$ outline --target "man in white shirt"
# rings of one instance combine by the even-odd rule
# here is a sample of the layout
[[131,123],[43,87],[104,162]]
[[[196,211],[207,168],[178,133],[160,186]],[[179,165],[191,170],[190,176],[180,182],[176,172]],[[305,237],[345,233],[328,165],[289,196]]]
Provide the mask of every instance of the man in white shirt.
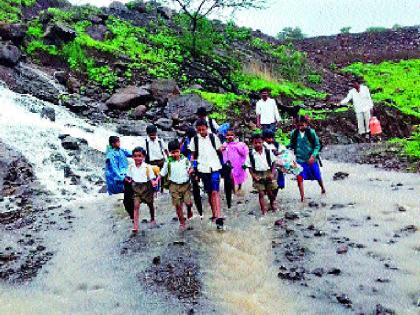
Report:
[[353,88],[349,91],[347,97],[340,102],[339,105],[345,105],[352,101],[353,105],[356,115],[358,126],[358,133],[362,135],[364,134],[369,136],[370,130],[369,125],[369,121],[371,117],[371,112],[373,108],[373,103],[368,87],[362,84],[361,84],[359,80],[354,80],[352,84],[353,84]]
[[[168,155],[167,144],[161,139],[157,135],[157,127],[153,125],[149,125],[146,129],[147,136],[143,140],[142,146],[146,151],[146,163],[147,163],[153,166],[158,166],[161,170],[164,164],[165,159]],[[163,182],[161,182],[161,191],[163,191]]]
[[270,90],[264,88],[261,92],[261,99],[256,103],[257,126],[258,128],[262,128],[263,131],[267,130],[271,130],[275,133],[277,129],[278,123],[279,125],[281,119],[277,105],[275,100],[269,97]]
[[206,191],[209,197],[209,201],[212,211],[212,219],[218,226],[218,227],[223,225],[223,221],[221,217],[220,184],[220,173],[222,166],[220,161],[221,147],[221,143],[218,137],[208,131],[208,126],[205,120],[200,119],[196,123],[197,135],[192,140],[190,144],[190,149],[193,154],[193,159],[195,166],[197,169],[199,178],[203,181],[205,191]]
[[267,213],[267,209],[264,198],[266,194],[269,198],[271,209],[275,212],[277,209],[275,204],[277,185],[275,177],[275,169],[274,164],[275,160],[275,156],[271,150],[264,148],[261,134],[255,134],[252,138],[254,148],[250,152],[245,165],[249,170],[253,180],[253,188],[259,192],[259,200],[261,211],[264,217]]

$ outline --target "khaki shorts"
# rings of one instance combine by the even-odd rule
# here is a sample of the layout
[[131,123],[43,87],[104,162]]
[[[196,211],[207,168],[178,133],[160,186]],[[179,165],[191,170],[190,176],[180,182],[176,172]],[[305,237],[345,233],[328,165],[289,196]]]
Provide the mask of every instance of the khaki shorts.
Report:
[[133,183],[132,185],[134,194],[133,196],[135,201],[139,202],[140,203],[144,203],[148,205],[153,205],[154,197],[154,192],[153,187],[151,182],[150,181],[146,183]]
[[178,184],[170,182],[169,187],[169,191],[171,195],[172,199],[172,202],[175,207],[182,205],[183,203],[187,205],[188,205],[192,204],[191,191],[191,183],[188,182],[183,184]]
[[259,192],[261,192],[266,191],[264,192],[276,190],[278,187],[276,178],[275,178],[271,180],[267,178],[271,175],[271,171],[257,172],[259,171],[255,172],[257,176],[262,178],[258,181],[253,180],[253,188]]

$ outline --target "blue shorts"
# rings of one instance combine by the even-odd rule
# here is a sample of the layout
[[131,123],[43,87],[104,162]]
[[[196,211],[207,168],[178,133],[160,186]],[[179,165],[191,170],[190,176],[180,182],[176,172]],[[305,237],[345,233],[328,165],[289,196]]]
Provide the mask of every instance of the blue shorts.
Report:
[[317,162],[313,163],[312,165],[308,163],[298,162],[303,168],[303,171],[298,175],[301,176],[302,176],[304,180],[315,180],[319,181],[323,179],[322,178],[319,163]]
[[284,189],[285,187],[285,177],[284,173],[279,170],[278,171],[277,176],[277,180],[278,188],[280,189]]
[[214,191],[219,192],[220,188],[220,173],[221,172],[217,171],[216,172],[208,173],[199,173],[199,177],[202,181],[204,186],[204,190],[208,193],[210,193]]

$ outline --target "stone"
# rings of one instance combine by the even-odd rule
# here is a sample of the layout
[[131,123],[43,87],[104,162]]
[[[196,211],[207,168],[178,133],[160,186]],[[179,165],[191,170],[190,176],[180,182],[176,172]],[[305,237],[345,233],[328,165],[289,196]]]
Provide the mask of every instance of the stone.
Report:
[[146,129],[147,125],[145,122],[141,121],[134,121],[136,122],[130,121],[120,121],[119,125],[117,127],[117,132],[125,136],[145,136],[146,134]]
[[351,306],[352,302],[348,296],[344,294],[342,294],[337,296],[336,297],[337,301],[340,303],[349,307]]
[[396,313],[396,312],[390,309],[385,307],[380,304],[377,304],[375,308],[374,315],[395,315]]
[[126,5],[121,2],[117,1],[114,1],[109,5],[109,9],[112,11],[119,13],[125,13],[129,12],[129,10]]
[[332,275],[336,275],[337,276],[341,274],[341,270],[337,268],[332,268],[328,270],[327,273],[328,274]]
[[296,213],[290,212],[286,212],[284,216],[286,218],[284,219],[290,220],[294,220],[299,219],[299,217]]
[[22,56],[21,52],[19,48],[13,45],[9,44],[1,44],[0,42],[0,63],[1,65],[10,66],[12,67],[18,64]]
[[401,212],[406,212],[407,210],[408,209],[404,206],[398,206],[398,211]]
[[136,119],[143,119],[145,114],[146,113],[148,108],[144,105],[139,105],[132,111],[131,116],[132,117]]
[[284,226],[285,224],[285,220],[283,219],[279,219],[275,221],[274,224],[276,226]]
[[170,8],[161,6],[163,7],[157,7],[157,13],[161,15],[164,18],[168,20],[171,20],[173,16],[173,12]]
[[61,22],[56,22],[56,23],[48,25],[45,31],[44,36],[44,40],[45,40],[47,44],[51,44],[58,45],[63,43],[67,43],[75,39],[77,35],[76,31],[66,24]]
[[159,256],[157,256],[153,258],[152,263],[155,265],[159,265],[161,262],[161,257]]
[[172,128],[173,123],[172,119],[166,118],[159,118],[155,123],[155,124],[157,127],[163,129],[161,130],[170,131]]
[[106,101],[106,105],[111,109],[122,110],[126,110],[134,107],[139,105],[143,105],[147,102],[151,100],[151,95],[149,91],[143,88],[135,86],[130,86],[119,90],[111,96],[111,98]]
[[[157,79],[157,80],[152,81],[151,86],[150,85],[151,92],[155,100],[157,100],[159,104],[166,105],[169,99],[170,99],[175,96],[180,94],[180,92],[179,88],[177,84],[174,80],[161,79]],[[166,117],[171,117],[171,115],[167,115]]]
[[348,173],[342,172],[338,172],[334,174],[333,179],[333,180],[337,181],[335,180],[342,180],[346,179],[349,175]]
[[61,143],[64,149],[69,150],[79,150],[80,148],[79,144],[80,140],[76,138],[69,136],[67,136],[61,140]]
[[41,112],[41,118],[46,118],[53,122],[55,121],[56,117],[55,111],[54,108],[50,107],[44,107]]
[[313,201],[310,201],[308,204],[309,207],[314,208],[319,208],[319,204]]
[[196,112],[199,107],[204,107],[210,111],[214,108],[210,103],[202,99],[199,95],[193,94],[189,94],[187,95],[182,95],[171,98],[168,102],[164,109],[164,113],[166,117],[173,117],[175,114],[179,120],[193,122],[196,118]]
[[130,5],[130,9],[139,13],[147,13],[147,8],[146,3],[145,3],[142,1],[133,1]]
[[101,41],[105,40],[109,32],[107,27],[105,25],[99,24],[95,24],[86,28],[86,33],[91,37],[96,40]]
[[27,27],[23,24],[9,24],[4,22],[0,22],[0,38],[5,41],[11,41],[14,45],[19,46],[21,45],[25,36],[27,29]]
[[319,277],[322,277],[324,275],[325,271],[323,268],[317,268],[313,270],[312,273],[313,274]]
[[348,252],[348,246],[344,244],[337,248],[336,253],[339,254],[344,254]]

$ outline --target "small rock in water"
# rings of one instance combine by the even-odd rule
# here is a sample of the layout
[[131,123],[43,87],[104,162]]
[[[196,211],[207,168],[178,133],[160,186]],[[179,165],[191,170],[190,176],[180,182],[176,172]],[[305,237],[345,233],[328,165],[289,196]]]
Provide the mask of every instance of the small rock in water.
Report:
[[313,270],[312,273],[317,276],[320,277],[322,277],[323,276],[325,272],[323,268],[317,268]]
[[161,262],[161,258],[160,256],[156,256],[155,258],[154,256],[152,263],[155,265],[159,265]]
[[346,207],[345,205],[341,204],[334,204],[329,208],[332,210],[337,209],[341,209]]
[[342,180],[346,179],[349,175],[348,173],[342,172],[338,172],[334,174],[333,179],[333,180],[337,181],[335,180]]
[[52,121],[53,122],[55,121],[56,117],[54,108],[50,107],[44,107],[41,112],[41,118],[46,118]]
[[140,222],[144,224],[148,223],[148,220],[147,219],[144,219]]
[[313,201],[312,201],[308,203],[308,206],[312,208],[319,208],[319,204]]
[[332,275],[336,275],[337,276],[341,274],[341,270],[337,268],[332,268],[328,270],[327,273],[328,274]]
[[386,308],[380,304],[377,304],[375,310],[374,315],[392,315],[397,314],[393,310]]
[[315,237],[318,237],[325,236],[325,232],[324,232],[320,230],[316,230],[314,234]]
[[377,281],[375,282],[382,283],[388,283],[391,281],[388,279],[379,278],[375,280]]
[[407,210],[408,209],[404,206],[398,206],[398,211],[401,212],[406,212]]
[[337,301],[342,304],[348,307],[351,307],[352,303],[352,302],[348,296],[344,294],[343,294],[336,296]]
[[295,220],[299,218],[299,217],[296,213],[290,212],[286,212],[284,216],[286,218],[284,219],[291,220]]
[[336,254],[344,254],[348,252],[348,247],[347,245],[343,245],[339,247],[338,248],[336,252],[338,253]]
[[284,219],[279,219],[275,221],[274,224],[276,226],[284,226],[285,224],[285,223]]

